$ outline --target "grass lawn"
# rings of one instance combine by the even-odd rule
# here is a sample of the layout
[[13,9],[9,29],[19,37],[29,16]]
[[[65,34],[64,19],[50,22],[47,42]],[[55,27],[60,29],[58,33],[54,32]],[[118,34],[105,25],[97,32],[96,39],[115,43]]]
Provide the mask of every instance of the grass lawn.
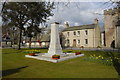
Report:
[[[64,61],[63,62],[55,63],[39,60],[27,58],[24,55],[28,53],[23,53],[23,50],[25,49],[20,50],[10,49],[3,49],[2,52],[2,58],[3,64],[2,62],[3,74],[3,78],[117,78],[118,76],[116,71],[113,66],[107,66],[103,64],[93,62],[85,61],[81,58],[83,58],[90,55],[88,54],[97,53],[95,54],[102,53],[106,53],[104,52],[88,51],[84,51],[82,52],[86,54],[84,55],[86,56],[77,58]],[[42,53],[43,52],[47,52],[47,50],[45,49],[40,49]],[[66,50],[63,51],[66,52]],[[72,51],[75,52],[75,51],[76,50]],[[116,52],[115,54],[117,54]]]

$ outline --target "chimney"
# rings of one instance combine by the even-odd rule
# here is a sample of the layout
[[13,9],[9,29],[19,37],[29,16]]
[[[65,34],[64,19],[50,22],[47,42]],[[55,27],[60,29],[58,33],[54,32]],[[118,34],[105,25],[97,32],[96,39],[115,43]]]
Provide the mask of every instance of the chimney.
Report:
[[65,22],[65,28],[69,28],[69,26],[68,22]]
[[98,19],[96,19],[98,18],[94,19],[94,24],[98,24]]

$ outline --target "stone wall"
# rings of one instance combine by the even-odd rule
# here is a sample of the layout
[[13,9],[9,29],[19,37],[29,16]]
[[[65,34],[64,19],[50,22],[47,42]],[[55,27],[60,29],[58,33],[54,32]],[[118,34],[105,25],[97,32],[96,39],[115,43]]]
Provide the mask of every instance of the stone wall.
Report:
[[116,34],[115,30],[116,32],[116,28],[115,24],[119,15],[117,14],[119,13],[118,8],[114,8],[114,9],[105,10],[104,13],[104,19],[105,25],[104,23],[105,29],[105,39],[106,47],[115,47],[115,40],[116,42],[115,37],[115,32]]
[[101,39],[100,32],[100,28],[98,24],[95,28],[95,30],[94,35],[95,33],[94,42],[94,47],[100,47],[101,45]]
[[116,48],[120,48],[120,26],[115,27],[117,28],[116,33]]

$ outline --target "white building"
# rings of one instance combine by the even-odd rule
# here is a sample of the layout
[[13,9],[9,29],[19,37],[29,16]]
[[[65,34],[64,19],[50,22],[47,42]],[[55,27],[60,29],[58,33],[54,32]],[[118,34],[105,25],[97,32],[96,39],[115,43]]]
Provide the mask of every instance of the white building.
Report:
[[62,41],[63,45],[66,47],[93,47],[91,48],[96,47],[102,46],[99,44],[101,44],[100,41],[101,40],[100,37],[100,30],[98,22],[98,19],[95,19],[94,24],[83,25],[79,26],[75,26],[69,27],[69,25],[67,22],[65,25],[66,28],[64,29],[62,33],[64,38]]

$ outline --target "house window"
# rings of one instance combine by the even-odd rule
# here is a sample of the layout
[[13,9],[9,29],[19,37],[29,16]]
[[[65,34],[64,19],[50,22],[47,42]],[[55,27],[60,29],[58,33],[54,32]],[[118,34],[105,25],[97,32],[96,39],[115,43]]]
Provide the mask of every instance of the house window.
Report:
[[80,42],[80,40],[78,40],[78,45]]
[[70,45],[70,40],[68,38],[67,43],[67,47],[71,46]]
[[74,30],[73,34],[76,35],[76,32]]
[[88,31],[86,30],[85,29],[85,34],[88,35]]
[[69,38],[67,41],[67,44],[71,43],[70,42]]
[[68,37],[69,36],[69,32],[67,32]]
[[88,39],[85,39],[85,44],[88,44]]
[[80,35],[80,31],[78,31],[78,35]]

